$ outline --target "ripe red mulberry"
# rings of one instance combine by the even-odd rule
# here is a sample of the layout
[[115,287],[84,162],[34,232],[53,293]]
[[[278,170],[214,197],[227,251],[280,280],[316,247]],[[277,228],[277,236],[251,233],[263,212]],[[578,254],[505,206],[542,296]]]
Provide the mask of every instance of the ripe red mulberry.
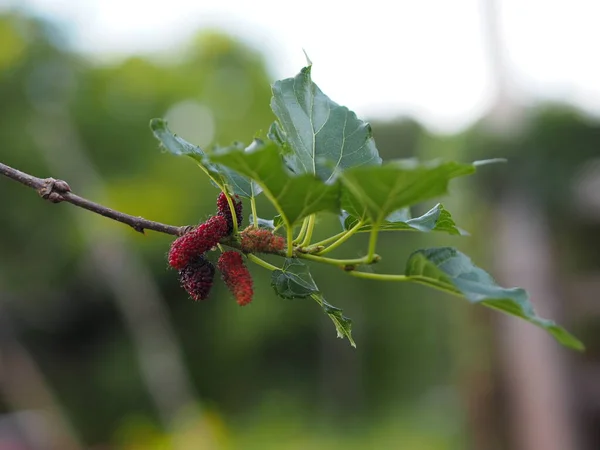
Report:
[[193,300],[197,301],[207,299],[213,284],[215,272],[215,268],[213,264],[200,255],[178,272],[181,285],[187,292]]
[[[217,199],[217,210],[219,215],[223,216],[227,220],[228,226],[228,232],[230,235],[233,230],[233,221],[232,217],[231,210],[227,201],[227,196],[221,191]],[[243,219],[243,206],[242,202],[237,195],[233,195],[232,199],[234,206],[236,217],[238,227],[240,227]]]
[[222,254],[218,261],[217,267],[221,272],[221,277],[234,296],[238,304],[242,306],[246,305],[252,301],[253,293],[253,281],[250,272],[244,264],[241,254],[234,251],[227,251]]
[[212,217],[192,231],[180,237],[173,242],[168,256],[168,260],[171,267],[180,270],[184,268],[187,264],[195,258],[203,254],[218,244],[221,238],[225,237],[228,233],[228,226],[227,221],[222,215],[217,215]]
[[241,250],[248,253],[278,253],[282,251],[286,248],[286,239],[281,236],[276,235],[267,229],[255,228],[252,225],[240,233]]

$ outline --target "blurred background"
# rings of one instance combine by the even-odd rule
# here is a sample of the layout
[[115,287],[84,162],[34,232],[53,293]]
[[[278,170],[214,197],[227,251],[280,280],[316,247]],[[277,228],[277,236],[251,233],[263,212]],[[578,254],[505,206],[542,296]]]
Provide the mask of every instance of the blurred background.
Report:
[[[539,313],[563,324],[587,345],[583,355],[562,348],[540,329],[423,287],[350,279],[335,269],[320,268],[313,273],[327,300],[353,319],[357,350],[337,338],[331,322],[312,300],[280,300],[271,291],[268,272],[255,267],[256,295],[252,305],[240,309],[218,283],[209,302],[195,303],[187,298],[164,259],[172,237],[148,231],[145,237],[122,225],[67,205],[53,205],[39,199],[33,191],[3,177],[0,187],[0,449],[342,449],[479,450],[594,450],[600,448],[600,69],[598,62],[600,4],[592,0],[488,0],[348,3],[303,1],[300,6],[268,1],[170,2],[87,0],[0,0],[0,161],[37,176],[66,179],[78,194],[128,213],[175,225],[194,224],[214,212],[216,191],[191,161],[161,153],[147,125],[152,117],[167,117],[173,130],[197,145],[249,142],[257,130],[266,131],[274,118],[269,108],[270,82],[295,75],[304,64],[303,48],[314,62],[313,80],[333,99],[371,121],[382,158],[410,157],[472,160],[505,156],[509,164],[483,168],[476,176],[452,182],[452,196],[442,201],[470,237],[410,234],[383,235],[381,272],[400,272],[410,251],[424,246],[457,245],[502,284],[527,288]],[[321,218],[322,234],[339,232],[337,218]],[[351,258],[366,247],[361,235],[345,251]],[[268,205],[258,205],[268,218]]]

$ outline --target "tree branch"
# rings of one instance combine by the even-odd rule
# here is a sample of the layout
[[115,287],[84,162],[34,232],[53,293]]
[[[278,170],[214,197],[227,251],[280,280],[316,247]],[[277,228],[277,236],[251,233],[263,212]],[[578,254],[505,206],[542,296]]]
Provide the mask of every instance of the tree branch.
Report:
[[[116,221],[123,223],[142,233],[147,229],[175,236],[181,236],[195,228],[194,226],[174,226],[148,220],[141,217],[132,216],[112,209],[91,201],[72,193],[70,187],[65,181],[52,178],[42,179],[20,171],[0,162],[0,174],[36,190],[42,198],[54,203],[66,202]],[[322,246],[312,246],[311,251],[303,251],[290,246],[289,251],[273,252],[273,254],[283,257],[295,257],[338,266],[347,271],[354,270],[359,264],[372,264],[378,262],[380,258],[377,254],[370,258],[364,258],[348,260],[327,258],[310,253],[322,250]],[[239,241],[234,236],[228,236],[221,239],[221,244],[243,251]],[[293,240],[293,236],[288,236],[289,242]]]
[[109,208],[81,197],[71,192],[69,185],[65,181],[52,178],[42,179],[20,171],[4,164],[0,163],[0,174],[34,189],[35,189],[42,198],[54,203],[66,202],[119,222],[129,225],[136,231],[143,233],[146,229],[176,236],[181,236],[190,230],[192,226],[174,226],[148,220],[141,217],[132,216]]

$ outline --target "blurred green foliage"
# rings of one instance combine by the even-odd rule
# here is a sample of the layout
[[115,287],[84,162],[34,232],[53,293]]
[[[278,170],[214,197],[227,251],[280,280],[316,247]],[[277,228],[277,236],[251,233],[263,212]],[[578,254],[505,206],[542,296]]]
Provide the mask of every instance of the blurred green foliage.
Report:
[[[167,117],[171,128],[193,142],[209,137],[211,143],[249,142],[257,130],[265,130],[274,119],[269,107],[271,81],[261,55],[239,42],[216,32],[202,32],[179,59],[170,61],[136,57],[108,65],[95,63],[69,51],[58,31],[42,21],[6,14],[0,21],[0,34],[4,36],[0,50],[0,160],[32,174],[67,179],[74,191],[122,211],[171,224],[195,224],[213,212],[217,192],[192,162],[161,153],[147,125],[151,117]],[[257,283],[255,300],[250,307],[239,308],[220,285],[213,296],[207,303],[194,304],[178,286],[175,273],[166,269],[165,254],[172,238],[154,233],[143,236],[127,229],[129,242],[150,268],[162,292],[188,368],[202,400],[230,429],[265,449],[268,430],[274,431],[273,449],[285,438],[285,430],[301,420],[308,433],[297,445],[323,438],[330,440],[352,423],[365,422],[364,437],[387,411],[407,411],[433,388],[449,382],[449,358],[445,357],[443,305],[419,287],[388,286],[348,279],[336,269],[325,268],[314,275],[332,302],[343,307],[355,321],[358,352],[339,339],[313,300],[278,300],[269,284],[271,274],[252,267]],[[104,283],[88,257],[84,241],[72,225],[67,205],[48,205],[22,186],[3,180],[1,190],[5,213],[0,216],[0,283],[12,321],[43,371],[85,443],[101,443],[116,439],[131,417],[142,417],[160,435],[156,414],[144,388],[131,341]],[[76,173],[50,173],[36,135],[36,124],[56,108],[67,108],[74,134],[63,138],[74,139],[106,183],[107,195],[99,197]],[[400,268],[408,252],[419,245],[413,235],[397,246],[398,255],[389,255],[387,262]],[[124,226],[96,216],[86,218],[91,227],[109,230]],[[408,430],[407,439],[440,439],[442,449],[447,438]],[[332,429],[314,434],[308,429],[325,420]],[[332,215],[324,227],[337,233],[339,222]],[[353,258],[365,241],[357,237],[357,247],[348,251]],[[393,147],[383,143],[384,154],[395,153]],[[289,417],[281,416],[280,408],[289,409]],[[459,434],[459,426],[447,436]]]
[[[336,337],[330,323],[311,299],[286,301],[276,297],[269,284],[270,274],[252,266],[257,285],[254,304],[240,309],[219,284],[209,302],[193,303],[179,287],[174,272],[167,270],[165,255],[172,238],[152,232],[144,236],[126,229],[128,243],[150,269],[168,307],[169,315],[209,425],[224,448],[359,448],[462,449],[467,418],[457,376],[464,359],[488,346],[488,336],[465,326],[465,304],[422,287],[351,280],[336,268],[322,267],[312,273],[329,300],[353,319],[357,351]],[[124,212],[175,225],[198,223],[214,211],[216,191],[191,161],[161,153],[147,125],[151,117],[166,117],[173,131],[198,144],[249,142],[257,130],[266,131],[273,119],[269,106],[271,80],[260,53],[240,42],[214,31],[200,33],[185,52],[172,59],[134,57],[104,65],[70,51],[66,38],[51,24],[19,15],[5,14],[0,21],[0,161],[35,175],[67,179],[75,192]],[[165,448],[166,437],[144,385],[130,337],[104,281],[90,260],[85,241],[72,224],[71,206],[43,203],[31,190],[4,179],[0,181],[0,299],[18,336],[32,353],[85,444],[114,443],[125,448]],[[455,137],[434,137],[413,120],[372,125],[382,158],[419,156],[469,160],[500,156],[514,158],[520,170],[503,173],[501,167],[485,179],[464,182],[457,187],[478,208],[463,215],[448,204],[458,225],[474,233],[472,246],[485,242],[482,217],[492,206],[488,197],[479,197],[480,187],[497,193],[500,177],[517,177],[546,193],[549,206],[559,183],[563,188],[584,161],[596,155],[598,126],[575,114],[563,111],[536,113],[531,127],[515,138],[492,138],[479,127]],[[106,194],[96,193],[77,172],[50,173],[37,131],[41,120],[58,110],[67,112],[73,133],[56,133],[68,142],[75,141],[106,183]],[[377,270],[399,272],[410,252],[424,245],[455,245],[468,249],[466,238],[410,234],[381,236],[380,246],[389,250]],[[97,216],[85,217],[90,226],[110,232],[124,226]],[[355,258],[366,245],[366,236],[358,236],[346,256]],[[337,217],[322,218],[324,231],[336,232],[340,227]],[[475,260],[489,256],[481,246],[473,254]],[[537,172],[542,160],[548,164],[548,172]],[[2,400],[0,407],[7,412],[11,406]],[[561,152],[578,144],[577,152]],[[579,161],[557,159],[559,154]]]

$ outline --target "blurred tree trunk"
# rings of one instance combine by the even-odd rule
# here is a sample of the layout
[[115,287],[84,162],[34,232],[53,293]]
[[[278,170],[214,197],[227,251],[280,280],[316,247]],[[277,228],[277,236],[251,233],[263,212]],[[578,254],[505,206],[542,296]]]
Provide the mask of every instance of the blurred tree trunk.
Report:
[[[566,366],[561,348],[542,331],[522,320],[500,315],[497,338],[501,372],[505,381],[501,387],[505,398],[509,448],[517,450],[573,450],[577,448],[567,379]],[[553,265],[552,243],[544,214],[534,199],[528,196],[527,190],[513,185],[494,208],[493,251],[499,283],[521,286],[529,291],[533,302],[541,316],[558,319],[559,300],[553,287],[557,274]],[[501,31],[500,0],[482,0],[481,4],[485,38],[496,95],[495,101],[486,119],[490,131],[502,135],[513,133],[522,121],[523,109],[514,98],[509,67],[506,61],[506,51]]]
[[[501,356],[504,382],[503,390],[507,398],[507,418],[509,422],[510,449],[519,450],[573,450],[578,448],[573,418],[573,406],[570,401],[573,397],[568,380],[565,350],[541,330],[521,320],[506,316],[500,316],[499,323],[498,343]],[[552,244],[544,215],[534,200],[528,197],[527,192],[515,189],[505,195],[496,208],[494,240],[495,248],[496,272],[501,283],[521,286],[529,291],[534,305],[540,315],[560,321],[558,292],[555,287],[559,276],[554,266],[555,256],[552,251]]]

